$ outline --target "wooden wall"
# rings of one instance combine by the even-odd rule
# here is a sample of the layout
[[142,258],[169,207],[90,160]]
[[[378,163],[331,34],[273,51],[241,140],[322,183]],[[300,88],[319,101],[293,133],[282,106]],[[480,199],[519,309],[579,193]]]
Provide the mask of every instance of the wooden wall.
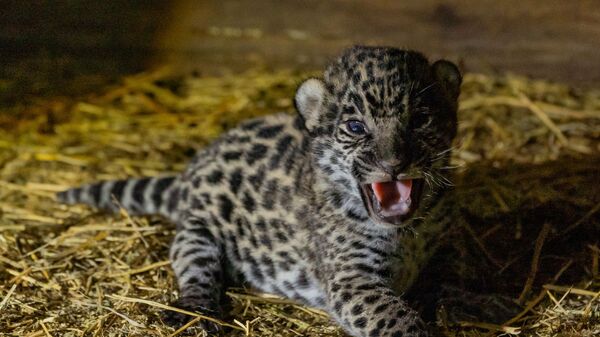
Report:
[[186,69],[192,68],[207,73],[246,69],[253,66],[319,68],[341,49],[356,43],[401,46],[422,50],[434,58],[443,57],[462,62],[467,70],[490,72],[513,72],[570,83],[576,86],[600,86],[600,0],[461,0],[451,1],[429,0],[252,0],[245,1],[223,0],[134,1],[118,0],[94,1],[24,1],[8,0],[2,2],[0,13],[0,81],[19,80],[17,99],[21,93],[37,94],[47,89],[54,93],[85,88],[87,83],[101,83],[106,78],[113,78],[171,60]]

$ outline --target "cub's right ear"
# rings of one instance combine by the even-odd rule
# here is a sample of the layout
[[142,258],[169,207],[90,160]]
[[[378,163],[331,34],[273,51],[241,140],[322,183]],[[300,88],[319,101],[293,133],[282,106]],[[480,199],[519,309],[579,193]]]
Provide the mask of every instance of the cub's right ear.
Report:
[[443,88],[453,100],[457,99],[460,93],[460,86],[462,82],[462,76],[457,66],[453,63],[449,61],[445,60],[440,60],[435,62],[432,66],[433,71],[438,81],[439,81]]
[[314,78],[310,78],[302,83],[297,90],[295,97],[295,104],[298,111],[304,120],[306,128],[311,132],[317,127],[319,123],[320,111],[325,98],[325,88],[324,84],[321,80]]

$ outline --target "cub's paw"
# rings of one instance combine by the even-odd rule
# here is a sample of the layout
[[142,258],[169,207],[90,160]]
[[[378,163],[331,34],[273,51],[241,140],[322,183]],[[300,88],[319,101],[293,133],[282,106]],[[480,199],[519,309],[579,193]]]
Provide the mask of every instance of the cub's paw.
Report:
[[369,336],[391,336],[414,337],[429,337],[430,335],[429,328],[419,317],[416,312],[411,312],[407,313],[403,310],[402,314],[397,317],[390,320],[378,320],[374,330],[370,331]]
[[479,322],[484,322],[497,324],[501,324],[518,314],[522,309],[509,297],[497,294],[478,294],[455,288],[445,287],[444,292],[444,297],[438,301],[436,315],[438,320],[451,325],[457,324],[462,321]]
[[[215,305],[207,305],[197,298],[191,297],[183,297],[171,303],[171,306],[191,312],[196,312],[209,317],[220,318],[221,314],[220,310],[214,309]],[[191,321],[194,317],[186,314],[170,310],[164,310],[161,316],[161,320],[166,324],[176,329],[181,327]],[[210,333],[217,333],[221,331],[221,327],[219,324],[205,320],[201,320],[187,330],[204,330]]]
[[431,336],[429,327],[418,317],[416,317],[412,322],[408,323],[408,324],[406,328],[406,332],[400,336],[415,337],[427,337]]

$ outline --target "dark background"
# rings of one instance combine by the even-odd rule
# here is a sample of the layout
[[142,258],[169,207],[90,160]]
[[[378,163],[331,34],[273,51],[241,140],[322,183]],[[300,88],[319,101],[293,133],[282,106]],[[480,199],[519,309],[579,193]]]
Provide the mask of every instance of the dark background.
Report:
[[235,1],[231,0],[127,1],[123,0],[91,1],[5,1],[0,1],[0,98],[1,103],[19,102],[29,98],[50,95],[77,95],[114,81],[123,75],[136,72],[166,63],[174,64],[186,72],[193,68],[203,74],[218,74],[258,67],[270,69],[285,68],[318,69],[343,48],[356,43],[388,45],[418,49],[435,58],[444,57],[460,62],[467,71],[490,72],[511,72],[563,82],[579,87],[599,86],[600,82],[600,9],[600,2],[596,0],[561,1],[557,0],[464,0],[450,1],[428,0],[397,1],[373,0]]

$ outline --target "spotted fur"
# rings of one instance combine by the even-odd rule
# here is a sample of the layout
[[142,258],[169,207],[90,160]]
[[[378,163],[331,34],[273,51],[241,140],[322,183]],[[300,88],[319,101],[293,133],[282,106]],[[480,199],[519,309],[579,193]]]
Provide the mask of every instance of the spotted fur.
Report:
[[[135,214],[161,213],[178,225],[169,256],[179,284],[180,298],[175,305],[186,309],[219,314],[221,294],[226,280],[246,281],[260,290],[278,294],[327,311],[352,336],[370,337],[427,336],[426,328],[418,316],[391,287],[395,266],[392,258],[411,223],[411,219],[393,224],[377,222],[370,217],[361,196],[359,185],[407,174],[423,177],[425,184],[420,212],[427,209],[438,189],[447,183],[445,170],[452,140],[456,132],[456,109],[461,77],[455,66],[445,60],[431,64],[419,53],[391,48],[355,47],[346,51],[328,67],[322,79],[309,79],[300,86],[296,95],[297,116],[278,114],[244,122],[198,153],[183,173],[175,177],[133,179],[89,185],[58,194],[61,200],[70,203],[80,202],[114,210],[113,199]],[[360,120],[370,132],[359,137],[348,130],[347,120]],[[172,313],[165,316],[168,322],[180,325],[186,318]]]

